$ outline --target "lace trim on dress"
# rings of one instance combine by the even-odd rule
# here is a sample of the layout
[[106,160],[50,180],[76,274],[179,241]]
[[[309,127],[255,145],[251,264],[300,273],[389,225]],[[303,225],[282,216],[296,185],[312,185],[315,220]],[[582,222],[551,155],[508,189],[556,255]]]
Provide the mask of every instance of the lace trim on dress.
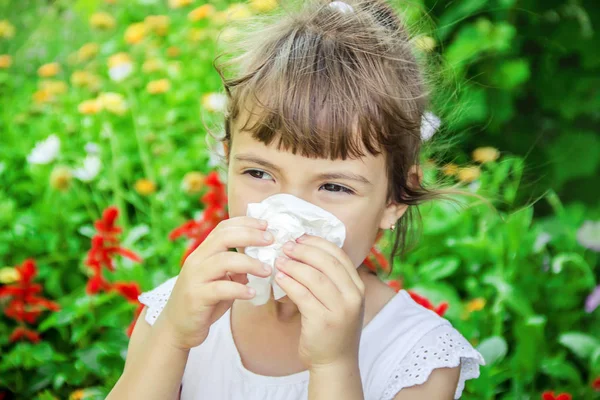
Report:
[[177,276],[171,278],[155,288],[138,296],[138,300],[143,304],[145,304],[148,308],[145,319],[150,325],[153,325],[163,309],[167,302],[174,286],[176,282]]
[[407,356],[399,362],[385,386],[381,400],[391,400],[403,388],[422,384],[426,381],[433,370],[437,368],[461,366],[459,381],[455,392],[454,399],[459,399],[464,389],[466,380],[480,377],[479,365],[485,365],[485,361],[479,352],[454,328],[450,325],[443,325],[426,334],[413,348]]

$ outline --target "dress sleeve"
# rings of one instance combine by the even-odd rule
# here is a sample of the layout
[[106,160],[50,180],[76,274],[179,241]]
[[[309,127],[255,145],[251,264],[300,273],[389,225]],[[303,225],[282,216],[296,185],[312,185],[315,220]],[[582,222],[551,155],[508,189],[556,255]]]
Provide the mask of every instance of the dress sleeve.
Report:
[[147,306],[148,308],[145,319],[152,326],[156,320],[169,299],[171,293],[176,281],[177,277],[176,275],[175,277],[171,278],[155,288],[138,296],[138,300],[143,304]]
[[478,378],[480,373],[479,366],[485,364],[483,357],[452,325],[441,325],[424,335],[406,356],[397,363],[386,383],[381,400],[392,400],[402,388],[423,384],[434,369],[439,368],[460,366],[460,374],[458,383],[453,399],[459,399],[463,392],[466,380]]

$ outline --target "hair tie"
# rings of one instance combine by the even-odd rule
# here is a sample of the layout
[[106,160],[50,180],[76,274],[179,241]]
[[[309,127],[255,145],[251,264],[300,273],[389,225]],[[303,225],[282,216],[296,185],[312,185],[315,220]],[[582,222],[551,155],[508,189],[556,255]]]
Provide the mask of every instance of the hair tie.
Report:
[[343,13],[350,13],[354,11],[353,7],[346,3],[342,1],[337,1],[337,0],[328,4],[330,7],[335,9]]

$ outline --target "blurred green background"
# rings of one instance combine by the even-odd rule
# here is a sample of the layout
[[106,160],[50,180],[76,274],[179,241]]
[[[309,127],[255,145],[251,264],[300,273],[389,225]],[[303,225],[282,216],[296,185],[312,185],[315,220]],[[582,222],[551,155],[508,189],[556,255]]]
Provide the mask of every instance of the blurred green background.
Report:
[[[189,242],[168,235],[187,221],[202,221],[215,187],[207,177],[218,168],[217,150],[206,147],[206,126],[219,126],[224,100],[218,75],[212,66],[217,36],[236,37],[226,22],[278,10],[276,0],[255,0],[248,2],[174,0],[0,1],[0,369],[0,399],[103,399],[122,373],[131,326],[141,308],[136,296],[177,274]],[[462,210],[441,202],[422,206],[424,228],[418,247],[394,265],[389,281],[427,297],[434,305],[449,304],[445,316],[486,357],[479,379],[467,382],[463,399],[542,399],[568,392],[574,399],[600,399],[600,273],[598,252],[600,248],[600,45],[599,41],[600,3],[591,1],[551,1],[483,0],[393,2],[414,34],[415,52],[433,65],[439,87],[433,94],[432,111],[442,117],[442,128],[428,143],[435,145],[438,136],[455,138],[452,146],[427,152],[426,179],[429,184],[440,180],[490,198],[496,210],[469,199]],[[102,230],[102,213],[110,206],[118,208],[119,246],[140,257],[122,257],[113,251],[114,267],[91,268],[90,252],[107,250],[93,241]],[[189,238],[197,239],[198,232],[183,229]],[[379,245],[386,251],[389,237]]]

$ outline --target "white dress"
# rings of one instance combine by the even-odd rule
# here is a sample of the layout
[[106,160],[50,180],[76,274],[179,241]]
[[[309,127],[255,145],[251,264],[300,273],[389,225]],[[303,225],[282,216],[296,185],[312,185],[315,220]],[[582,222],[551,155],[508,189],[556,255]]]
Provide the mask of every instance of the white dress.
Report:
[[[434,368],[461,366],[459,382],[453,398],[460,399],[466,380],[479,377],[479,365],[485,365],[483,357],[447,320],[416,303],[405,290],[400,290],[362,330],[359,348],[359,366],[365,400],[391,400],[403,388],[424,383]],[[243,365],[231,333],[229,309],[211,328],[208,336],[202,344],[190,350],[182,381],[181,400],[307,400],[309,371],[278,377],[259,375],[246,369]],[[151,291],[143,293],[137,298],[148,307],[146,321],[152,325],[165,305],[176,282],[177,276],[168,280]]]

